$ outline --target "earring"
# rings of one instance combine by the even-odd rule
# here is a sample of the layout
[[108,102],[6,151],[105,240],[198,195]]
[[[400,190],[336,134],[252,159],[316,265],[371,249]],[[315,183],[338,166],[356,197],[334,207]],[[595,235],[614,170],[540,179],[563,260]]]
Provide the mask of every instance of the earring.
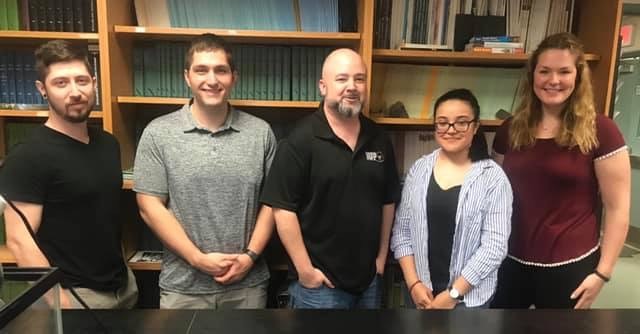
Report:
[[46,101],[47,97],[47,94],[43,94],[42,96],[44,100],[45,99]]

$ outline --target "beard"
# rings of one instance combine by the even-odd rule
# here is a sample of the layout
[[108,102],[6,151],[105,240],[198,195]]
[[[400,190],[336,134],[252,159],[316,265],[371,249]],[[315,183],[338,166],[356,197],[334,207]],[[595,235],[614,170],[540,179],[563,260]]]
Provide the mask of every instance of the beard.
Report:
[[71,111],[68,106],[63,103],[59,105],[50,100],[49,99],[49,104],[51,108],[58,116],[62,118],[66,121],[72,123],[82,123],[87,121],[89,117],[90,113],[95,105],[95,98],[91,97],[90,96],[84,107],[81,111]]
[[336,111],[340,115],[344,116],[346,118],[350,118],[356,116],[361,112],[362,108],[362,102],[357,102],[356,104],[348,105],[341,101],[327,101],[328,107],[332,110]]

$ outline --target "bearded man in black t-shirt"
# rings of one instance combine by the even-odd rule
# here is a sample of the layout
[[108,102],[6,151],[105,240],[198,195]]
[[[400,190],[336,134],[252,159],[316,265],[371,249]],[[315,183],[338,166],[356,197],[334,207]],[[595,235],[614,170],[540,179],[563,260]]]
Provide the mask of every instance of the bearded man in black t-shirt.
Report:
[[73,287],[81,298],[92,308],[132,308],[138,299],[135,278],[125,264],[121,250],[121,220],[119,216],[120,195],[122,184],[119,144],[113,136],[99,129],[89,128],[87,122],[90,113],[96,102],[96,82],[85,52],[66,41],[54,40],[43,45],[35,51],[38,79],[35,83],[38,90],[49,103],[49,116],[45,124],[35,129],[27,139],[12,149],[0,171],[0,192],[24,213],[36,234],[38,244],[33,240],[15,211],[9,207],[4,211],[8,248],[15,256],[18,266],[31,267],[59,267],[63,273],[61,303],[64,308],[80,308],[79,302],[69,294],[68,288]]

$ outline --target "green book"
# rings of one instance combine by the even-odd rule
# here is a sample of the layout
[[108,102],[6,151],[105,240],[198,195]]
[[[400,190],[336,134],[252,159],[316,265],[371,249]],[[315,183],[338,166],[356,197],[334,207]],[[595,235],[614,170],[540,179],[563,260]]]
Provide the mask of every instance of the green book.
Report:
[[18,0],[5,0],[6,2],[7,24],[7,29],[10,30],[20,30],[19,17],[18,4]]
[[300,88],[300,60],[302,47],[296,46],[291,48],[291,101],[301,101]]
[[144,96],[144,60],[143,58],[144,52],[143,48],[139,47],[135,47],[133,51],[133,57],[134,79],[134,92],[135,96]]
[[8,10],[7,1],[10,1],[8,0],[0,0],[0,30],[7,30],[8,28]]
[[291,60],[291,47],[282,47],[282,60],[281,58],[282,65],[282,73],[281,77],[282,83],[282,95],[281,99],[287,101],[292,100],[291,93],[291,65],[292,67]]

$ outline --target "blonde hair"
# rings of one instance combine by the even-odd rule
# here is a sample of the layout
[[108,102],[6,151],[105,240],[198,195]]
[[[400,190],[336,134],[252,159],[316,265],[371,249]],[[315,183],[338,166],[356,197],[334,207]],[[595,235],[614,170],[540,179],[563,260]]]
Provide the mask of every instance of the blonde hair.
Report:
[[561,126],[555,140],[558,145],[571,148],[577,146],[584,155],[598,146],[595,123],[596,115],[592,87],[590,70],[586,62],[582,43],[572,33],[558,33],[547,37],[539,45],[528,60],[526,78],[521,88],[522,99],[514,114],[510,127],[509,136],[511,149],[517,150],[534,144],[536,139],[536,129],[542,118],[542,109],[541,102],[533,91],[534,73],[540,54],[550,49],[567,50],[576,57],[575,65],[577,71],[575,89],[567,100],[561,114]]

